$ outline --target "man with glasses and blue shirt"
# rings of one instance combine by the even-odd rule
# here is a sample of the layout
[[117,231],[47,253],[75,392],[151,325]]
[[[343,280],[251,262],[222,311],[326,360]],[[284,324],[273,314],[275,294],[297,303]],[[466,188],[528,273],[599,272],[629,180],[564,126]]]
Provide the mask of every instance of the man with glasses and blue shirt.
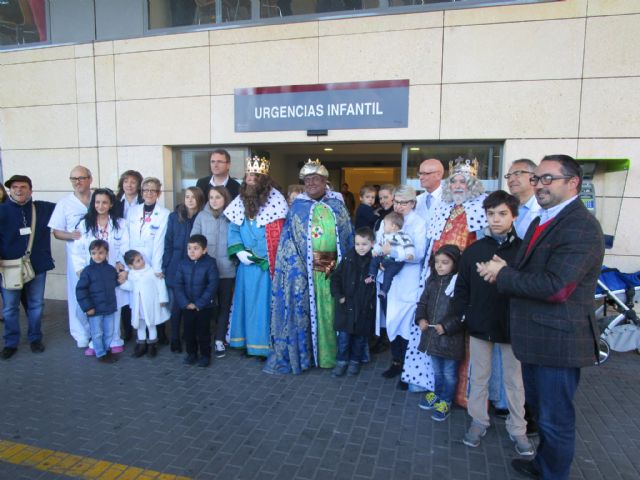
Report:
[[78,165],[71,170],[69,177],[73,191],[59,200],[56,205],[48,225],[51,229],[55,238],[65,242],[67,294],[69,325],[70,334],[77,343],[78,348],[87,348],[91,337],[88,323],[85,316],[78,308],[75,292],[78,279],[71,258],[73,242],[81,237],[81,233],[78,229],[78,225],[87,212],[91,196],[92,175],[90,170],[84,166]]
[[514,224],[518,237],[522,239],[525,235],[530,224],[539,214],[540,207],[535,196],[534,188],[529,181],[532,175],[534,175],[537,165],[530,159],[523,158],[514,161],[511,166],[508,173],[504,177],[507,181],[507,185],[511,194],[517,197],[520,203],[518,214]]
[[210,157],[210,168],[212,175],[198,179],[196,186],[203,191],[205,199],[207,199],[209,191],[212,186],[223,186],[228,190],[232,201],[239,193],[240,184],[229,175],[231,160],[229,152],[224,149],[218,149],[213,151]]
[[485,280],[496,283],[499,291],[510,296],[510,317],[512,346],[515,356],[521,361],[526,398],[538,423],[540,441],[535,458],[530,462],[515,458],[511,463],[515,470],[532,478],[568,479],[575,450],[575,412],[573,401],[579,382],[581,368],[597,363],[599,330],[594,316],[593,297],[604,254],[604,240],[600,224],[586,208],[579,197],[582,179],[582,169],[572,157],[565,155],[548,155],[542,159],[530,181],[541,209],[539,219],[533,220],[512,267],[497,257],[478,265],[478,271]]

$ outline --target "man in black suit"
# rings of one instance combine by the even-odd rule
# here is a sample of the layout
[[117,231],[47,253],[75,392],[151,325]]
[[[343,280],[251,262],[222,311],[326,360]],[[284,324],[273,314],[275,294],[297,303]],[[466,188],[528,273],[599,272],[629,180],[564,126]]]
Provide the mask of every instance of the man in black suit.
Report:
[[210,168],[212,175],[198,179],[196,186],[202,190],[207,200],[209,191],[212,186],[222,186],[226,187],[230,194],[232,200],[238,195],[240,184],[235,180],[229,176],[230,165],[231,161],[230,155],[226,149],[217,149],[212,152],[210,159]]
[[598,360],[598,327],[595,320],[593,300],[604,252],[602,229],[594,216],[587,210],[578,196],[581,188],[582,167],[572,158],[565,155],[551,155],[543,158],[530,180],[541,208],[540,216],[531,223],[512,268],[497,257],[478,265],[478,271],[487,281],[496,281],[499,291],[510,296],[511,337],[514,354],[521,361],[527,402],[532,408],[539,425],[540,442],[536,456],[530,463],[517,458],[511,462],[514,469],[533,478],[554,479],[568,479],[575,448],[575,414],[573,400],[579,381],[581,367],[592,365]]

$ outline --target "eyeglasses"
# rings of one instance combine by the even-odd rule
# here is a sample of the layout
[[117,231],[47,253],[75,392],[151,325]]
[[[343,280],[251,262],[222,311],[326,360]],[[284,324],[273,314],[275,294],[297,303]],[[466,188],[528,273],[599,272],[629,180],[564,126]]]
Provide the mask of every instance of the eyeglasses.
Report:
[[504,178],[508,180],[513,176],[516,178],[520,178],[522,175],[526,174],[533,175],[533,172],[524,170],[517,170],[515,171],[504,175]]
[[159,190],[153,189],[142,189],[142,193],[144,194],[151,193],[155,193],[155,194],[159,193]]
[[438,171],[425,172],[419,171],[418,174],[420,176],[428,176],[438,172]]
[[92,177],[86,176],[80,176],[76,177],[69,177],[69,180],[73,182],[76,182],[88,180],[88,179]]
[[559,175],[545,174],[540,176],[534,175],[530,177],[529,181],[532,186],[536,186],[540,181],[544,185],[550,185],[553,181],[563,179],[569,179],[574,177],[571,175]]
[[393,202],[395,206],[396,205],[405,206],[410,204],[415,201],[413,200],[402,201],[398,200],[394,200]]

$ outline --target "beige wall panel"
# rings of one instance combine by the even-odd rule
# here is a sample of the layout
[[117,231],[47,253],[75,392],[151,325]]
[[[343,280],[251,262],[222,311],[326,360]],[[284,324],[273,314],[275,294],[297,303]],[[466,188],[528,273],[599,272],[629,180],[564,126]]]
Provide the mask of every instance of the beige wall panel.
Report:
[[[95,183],[100,186],[110,188],[116,191],[120,173],[121,173],[118,168],[118,162],[117,147],[99,147],[96,154],[98,159],[99,167],[99,178]],[[126,168],[122,170],[123,172]]]
[[78,146],[77,109],[76,105],[53,105],[49,106],[0,109],[0,133],[3,149],[65,148]]
[[308,137],[305,131],[273,132],[258,132],[236,133],[234,130],[234,103],[233,95],[211,96],[211,115],[212,135],[209,143],[218,145],[227,144],[268,143],[306,143],[317,142],[316,137]]
[[97,136],[96,113],[96,103],[83,103],[77,105],[78,111],[78,141],[80,147],[93,147],[97,146]]
[[473,138],[482,139],[505,138],[550,138],[577,137],[578,121],[580,80],[556,80],[554,81],[522,82],[513,82],[443,85],[441,132],[441,139],[456,139]]
[[113,55],[114,52],[113,41],[104,41],[102,42],[94,42],[94,49],[96,56],[107,55]]
[[182,49],[115,55],[115,78],[116,100],[122,100],[173,97],[209,95],[209,51],[208,47]]
[[537,22],[468,26],[445,28],[444,41],[443,83],[458,82],[576,78],[581,76],[583,52],[584,27],[585,19],[568,19]]
[[[524,158],[528,158],[537,163],[546,155],[553,154],[564,154],[576,157],[578,139],[565,138],[567,139],[510,139],[505,142],[503,153],[503,171],[507,172],[512,162],[517,159]],[[502,188],[506,188],[506,180],[501,179]]]
[[95,57],[95,88],[97,101],[106,101],[115,100],[115,82],[114,61],[114,57],[110,55],[105,56],[99,56]]
[[580,119],[580,137],[640,137],[639,109],[640,101],[640,76],[630,78],[585,79],[583,83],[582,96],[582,105]]
[[344,35],[397,30],[407,30],[442,27],[444,14],[441,10],[436,12],[417,13],[394,15],[383,15],[366,17],[330,20],[319,22],[319,32],[320,36],[334,35]]
[[640,28],[640,15],[626,15],[621,16],[589,18],[587,22],[587,28],[584,70],[584,77],[604,77],[640,75],[640,36],[638,32]]
[[253,43],[280,40],[287,40],[314,37],[318,37],[318,22],[302,22],[300,23],[287,23],[283,24],[254,27],[212,30],[209,33],[210,46],[214,46],[241,43]]
[[95,76],[94,57],[84,57],[82,58],[77,58],[75,62],[76,92],[77,102],[95,102],[95,91],[96,87],[95,82]]
[[131,169],[139,171],[145,177],[152,176],[160,179],[163,184],[163,191],[171,186],[165,186],[165,182],[163,176],[163,151],[162,146],[135,147],[117,147],[118,167],[118,172],[121,173],[127,170]]
[[619,139],[579,139],[577,158],[625,158],[630,160],[631,164],[628,174],[624,193],[626,197],[640,197],[640,138],[623,138]]
[[640,3],[636,0],[590,0],[588,6],[588,16],[603,15],[629,14],[636,13],[640,13]]
[[[78,149],[55,149],[51,150],[11,150],[3,151],[3,174],[6,179],[15,174],[25,174],[32,179],[34,190],[40,192],[44,187],[55,196],[55,192],[70,192],[72,188],[69,179],[69,174],[72,168],[80,163]],[[94,172],[97,170],[97,161],[86,161],[82,163]],[[39,192],[37,197],[42,199]]]
[[84,44],[79,44],[74,46],[74,52],[76,58],[89,57],[93,57],[94,51],[93,43],[86,43]]
[[640,270],[640,257],[636,256],[613,255],[608,253],[610,251],[606,249],[603,264],[611,268],[616,268],[623,272],[634,272]]
[[112,101],[108,102],[96,102],[97,112],[97,122],[98,146],[114,146],[117,144],[116,121],[116,109],[115,102]]
[[540,20],[582,17],[586,16],[587,0],[565,0],[561,1],[542,3],[518,5],[446,10],[444,20],[445,26],[516,22],[535,20]]
[[228,45],[220,47],[211,46],[211,94],[231,94],[235,88],[278,85],[309,84],[317,83],[318,77],[318,39],[303,39]]
[[0,93],[0,105],[4,107],[10,107],[74,103],[76,99],[76,81],[75,60],[66,60],[50,61],[7,65],[2,68],[2,75]]
[[402,140],[437,140],[439,135],[440,115],[440,85],[419,85],[410,87],[409,100],[409,128],[404,128],[341,130],[331,130],[328,137],[323,137],[330,141],[353,141],[354,137],[361,141]]
[[8,51],[0,53],[0,63],[5,64],[28,63],[32,62],[49,61],[65,59],[71,59],[75,57],[74,46],[61,46],[57,47],[45,47],[20,50]]
[[136,52],[158,50],[179,49],[193,47],[205,46],[209,45],[209,37],[207,31],[180,34],[163,35],[129,39],[123,40],[117,40],[113,42],[113,51],[115,54]]
[[189,97],[181,98],[116,102],[117,128],[118,146],[135,145],[190,144],[207,144],[210,139],[210,102],[209,97]]
[[607,251],[614,255],[631,255],[635,257],[633,260],[635,265],[633,268],[629,265],[624,266],[623,271],[627,272],[640,270],[640,253],[640,245],[637,238],[637,230],[638,211],[640,211],[640,198],[623,198],[617,230],[615,236],[614,245],[612,249]]
[[319,83],[353,81],[400,79],[409,78],[412,85],[419,84],[439,83],[441,76],[442,44],[442,29],[425,29],[419,30],[384,32],[380,33],[325,37],[320,38],[319,68]]

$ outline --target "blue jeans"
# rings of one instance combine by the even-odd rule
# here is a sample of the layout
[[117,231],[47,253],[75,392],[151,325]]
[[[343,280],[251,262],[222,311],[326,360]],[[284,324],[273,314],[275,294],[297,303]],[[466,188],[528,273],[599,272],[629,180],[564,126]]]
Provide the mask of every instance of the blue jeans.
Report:
[[534,461],[541,473],[541,478],[548,480],[561,480],[568,479],[575,450],[575,414],[573,399],[579,383],[580,375],[580,368],[570,368],[548,367],[522,363],[522,369],[526,400],[533,412],[534,417],[538,423],[540,441]]
[[110,347],[114,331],[115,313],[105,315],[87,316],[90,327],[90,332],[94,350],[97,358],[105,356]]
[[339,362],[347,362],[349,361],[361,363],[364,359],[365,346],[367,345],[367,337],[359,335],[355,335],[340,331],[337,334],[337,349],[336,360]]
[[455,393],[458,381],[458,371],[459,361],[436,356],[431,356],[432,364],[434,372],[435,386],[435,392],[439,399],[451,404]]
[[[34,279],[24,285],[23,289],[26,295],[27,301],[28,339],[30,343],[42,341],[41,322],[44,306],[44,293],[46,281],[46,272],[35,275]],[[17,348],[20,338],[19,310],[21,294],[21,290],[10,290],[2,288],[2,292],[4,304],[3,313],[5,322],[4,335],[4,341],[5,347],[13,348]]]

